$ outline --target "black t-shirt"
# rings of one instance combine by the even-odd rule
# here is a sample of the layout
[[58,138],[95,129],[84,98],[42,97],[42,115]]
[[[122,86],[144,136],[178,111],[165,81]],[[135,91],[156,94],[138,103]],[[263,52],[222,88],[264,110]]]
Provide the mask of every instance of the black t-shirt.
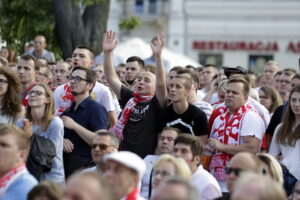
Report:
[[[150,101],[142,103],[138,103],[133,109],[123,131],[123,138],[124,138],[121,142],[119,150],[125,150],[133,152],[137,154],[143,158],[148,155],[153,154],[155,150],[157,142],[157,137],[158,129],[157,122],[159,122],[158,116],[161,110],[157,99],[155,95]],[[120,105],[124,108],[129,99],[133,97],[133,91],[122,85],[121,90],[121,94]]]
[[281,122],[282,121],[282,117],[284,110],[284,105],[280,105],[282,106],[277,107],[273,114],[269,124],[266,131],[267,134],[273,136],[276,128]]
[[183,132],[184,133],[189,133],[193,135],[198,136],[207,135],[208,133],[208,124],[206,114],[201,110],[197,107],[195,105],[189,104],[188,108],[185,112],[181,114],[178,114],[174,111],[172,103],[170,106],[168,106],[164,112],[164,114],[162,128],[166,126],[171,127],[177,128]]

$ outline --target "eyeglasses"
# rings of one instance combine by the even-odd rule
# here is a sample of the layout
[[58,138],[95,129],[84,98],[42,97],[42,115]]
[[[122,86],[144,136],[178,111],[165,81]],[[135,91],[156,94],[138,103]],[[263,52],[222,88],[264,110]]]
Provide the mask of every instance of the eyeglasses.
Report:
[[286,80],[278,80],[277,82],[281,83],[290,84],[290,81]]
[[1,79],[0,80],[0,85],[2,85],[8,82],[6,81],[8,80]]
[[175,139],[171,137],[167,137],[161,136],[160,135],[159,140],[164,141],[166,138],[167,140],[167,141],[171,142],[175,140]]
[[239,176],[242,171],[244,171],[244,169],[238,168],[225,167],[225,173],[228,175],[232,173],[233,171],[235,175],[235,176]]
[[32,94],[39,96],[44,95],[42,94],[46,94],[42,92],[37,90],[32,90],[28,92],[28,95],[34,95]]
[[105,150],[110,147],[115,145],[98,144],[92,144],[91,146],[91,150],[92,148],[93,150],[97,148],[98,146],[100,150]]
[[73,77],[75,76],[70,76],[69,80],[72,81],[74,80],[76,83],[83,81],[87,81],[88,83],[88,80],[78,76]]
[[40,72],[38,72],[38,75],[43,76],[47,78],[48,78],[47,74]]

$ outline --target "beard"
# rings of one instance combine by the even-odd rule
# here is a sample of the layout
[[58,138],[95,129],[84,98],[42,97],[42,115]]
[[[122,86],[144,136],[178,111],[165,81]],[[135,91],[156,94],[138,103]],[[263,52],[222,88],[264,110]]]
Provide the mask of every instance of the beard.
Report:
[[84,91],[78,91],[80,92],[76,91],[71,91],[71,92],[74,96],[78,96],[84,94],[86,92]]
[[127,83],[131,85],[134,83],[135,79],[131,80],[126,80]]

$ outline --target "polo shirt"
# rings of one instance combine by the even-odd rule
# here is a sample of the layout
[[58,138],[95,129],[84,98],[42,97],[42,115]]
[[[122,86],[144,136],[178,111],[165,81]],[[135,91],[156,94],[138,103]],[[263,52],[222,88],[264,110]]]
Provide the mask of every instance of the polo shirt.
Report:
[[[61,116],[67,116],[71,118],[76,122],[85,128],[93,132],[94,132],[100,129],[107,129],[108,120],[107,117],[107,113],[105,107],[100,104],[96,102],[89,96],[78,105],[77,109],[75,109],[76,102],[71,105],[70,110],[64,112]],[[74,148],[72,152],[73,153],[82,157],[89,159],[91,159],[90,148],[88,144],[73,130],[64,127],[64,138],[70,140],[74,144]]]

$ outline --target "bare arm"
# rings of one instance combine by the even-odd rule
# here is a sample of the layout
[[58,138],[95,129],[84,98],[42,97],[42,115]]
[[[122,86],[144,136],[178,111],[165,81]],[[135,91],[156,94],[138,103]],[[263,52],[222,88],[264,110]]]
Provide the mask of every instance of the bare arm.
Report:
[[113,66],[112,59],[112,54],[117,45],[117,41],[115,38],[115,32],[114,32],[110,30],[105,33],[103,37],[103,42],[104,62],[104,71],[106,79],[111,88],[118,98],[120,98],[121,85],[122,85],[121,81],[119,79]]
[[163,107],[166,105],[167,97],[167,92],[166,83],[165,72],[163,64],[162,54],[162,50],[165,42],[165,38],[164,34],[158,34],[157,37],[157,42],[155,45],[150,43],[154,57],[156,64],[156,96],[161,107]]
[[111,111],[107,112],[109,122],[110,126],[110,127],[114,126],[117,122],[118,121],[117,116],[115,111]]
[[243,140],[244,140],[244,144],[236,145],[222,144],[219,140],[210,138],[209,141],[208,146],[212,149],[213,149],[224,152],[230,154],[234,155],[240,152],[247,152],[254,153],[258,153],[260,144],[260,140],[257,138],[253,136],[242,136]]

